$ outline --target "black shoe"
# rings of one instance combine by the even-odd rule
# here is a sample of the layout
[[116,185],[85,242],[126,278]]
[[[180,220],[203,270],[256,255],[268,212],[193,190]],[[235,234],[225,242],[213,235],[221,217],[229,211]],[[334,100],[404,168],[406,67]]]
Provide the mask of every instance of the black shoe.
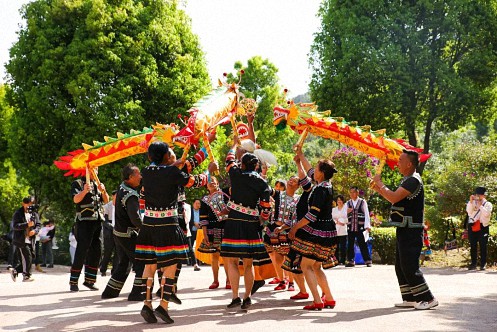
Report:
[[93,285],[95,284],[93,283],[87,282],[83,282],[83,286],[84,286],[93,291],[98,291],[99,289]]
[[251,295],[254,295],[258,290],[260,288],[265,285],[265,280],[255,280],[251,290]]
[[41,264],[40,267],[47,267],[47,265],[45,264]]
[[182,301],[177,297],[176,293],[172,293],[170,297],[169,302],[171,302],[181,305],[182,303]]
[[47,268],[54,268],[54,265],[50,264],[52,265],[48,265]]
[[345,267],[355,267],[355,263],[351,262],[349,262],[345,264]]
[[77,284],[71,284],[70,287],[70,291],[73,292],[78,292],[79,290],[79,288]]
[[249,308],[252,304],[250,297],[247,297],[249,298],[244,299],[242,305],[241,304],[241,309],[245,310]]
[[130,293],[127,300],[130,301],[144,301],[146,296],[145,295],[144,293]]
[[107,273],[105,272],[101,272],[101,276],[104,277],[108,276],[107,275]]
[[141,315],[147,323],[157,323],[157,319],[154,314],[153,310],[149,307],[145,305],[142,308],[140,313]]
[[119,297],[119,294],[112,294],[106,293],[105,289],[101,296],[101,299],[108,299],[115,298]]
[[483,266],[484,267],[480,267],[480,270],[483,271],[487,269]]
[[169,310],[165,310],[162,306],[159,305],[155,310],[155,314],[165,322],[166,324],[170,324],[174,323],[174,320],[169,316],[168,311]]
[[476,266],[474,265],[470,265],[468,268],[468,270],[476,270]]
[[242,303],[241,299],[239,298],[241,297],[237,297],[237,298],[232,300],[230,304],[227,305],[227,308],[234,308],[241,305]]

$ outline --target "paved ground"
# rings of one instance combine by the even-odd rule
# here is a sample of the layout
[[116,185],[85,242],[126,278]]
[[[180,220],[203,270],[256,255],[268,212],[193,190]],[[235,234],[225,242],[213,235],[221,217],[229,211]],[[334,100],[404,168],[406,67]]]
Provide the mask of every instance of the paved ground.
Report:
[[[185,266],[180,277],[178,296],[184,301],[182,306],[171,304],[170,314],[175,321],[174,325],[156,324],[145,324],[139,313],[142,303],[128,302],[125,297],[130,290],[132,281],[128,280],[120,298],[108,300],[100,300],[100,292],[89,291],[80,285],[80,293],[69,293],[69,267],[58,266],[47,273],[34,273],[35,282],[12,281],[4,266],[0,266],[0,331],[34,331],[40,329],[51,331],[148,331],[156,330],[181,331],[374,331],[497,331],[497,271],[472,272],[458,269],[424,269],[427,281],[441,305],[435,309],[427,311],[417,311],[413,309],[396,309],[392,305],[400,299],[393,266],[375,265],[369,269],[363,266],[352,268],[339,267],[326,271],[337,305],[335,309],[316,312],[307,312],[300,309],[310,301],[289,301],[290,291],[272,291],[273,287],[266,285],[253,297],[254,304],[248,313],[229,311],[224,307],[231,301],[231,291],[223,289],[211,290],[206,289],[212,283],[210,266],[202,266],[201,272]],[[97,285],[102,291],[110,277],[98,277]],[[158,305],[158,301],[154,301],[154,306]]]

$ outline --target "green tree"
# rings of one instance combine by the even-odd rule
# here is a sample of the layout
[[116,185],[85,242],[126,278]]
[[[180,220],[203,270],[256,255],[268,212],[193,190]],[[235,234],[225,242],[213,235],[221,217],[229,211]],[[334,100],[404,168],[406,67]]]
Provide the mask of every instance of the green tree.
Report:
[[[64,180],[60,171],[51,164],[57,157],[79,147],[81,143],[102,140],[104,135],[115,136],[116,131],[126,132],[131,128],[139,129],[157,122],[165,123],[174,121],[178,113],[183,113],[210,89],[210,82],[197,36],[192,33],[189,18],[178,7],[176,1],[148,0],[141,1],[65,0],[36,0],[24,6],[21,11],[27,25],[20,30],[18,40],[10,51],[10,60],[6,67],[12,89],[9,96],[15,110],[11,122],[12,129],[9,138],[9,147],[14,165],[35,190],[35,194],[45,204],[52,203],[71,212],[72,206],[68,193],[70,179]],[[101,168],[100,176],[105,183],[110,182],[114,187],[119,181],[119,163]]]
[[429,169],[432,170],[434,179],[433,183],[435,187],[437,208],[439,215],[447,217],[452,215],[465,217],[466,211],[466,203],[473,192],[475,187],[479,186],[483,186],[487,188],[489,194],[487,198],[490,201],[495,201],[497,189],[497,152],[495,148],[496,141],[486,141],[480,142],[474,138],[475,131],[458,131],[447,135],[443,147],[443,152],[434,156],[434,160],[429,165]]
[[356,1],[324,0],[318,14],[322,21],[320,30],[316,35],[311,51],[310,61],[313,68],[313,76],[310,86],[313,99],[324,109],[332,109],[334,114],[371,125],[375,128],[387,127],[390,132],[404,131],[411,145],[418,146],[418,130],[423,133],[423,147],[426,153],[430,150],[430,140],[434,123],[438,123],[439,127],[453,130],[475,118],[483,118],[491,112],[493,94],[490,88],[494,85],[497,62],[496,46],[494,39],[497,32],[497,19],[495,1],[446,0],[398,1],[363,0]]
[[17,173],[9,157],[7,149],[7,134],[9,130],[10,119],[14,110],[8,105],[5,99],[5,95],[7,87],[6,85],[0,85],[0,158],[1,162],[0,167],[0,234],[6,231],[9,230],[11,218],[16,208],[20,207],[22,198],[28,195],[28,188],[27,184]]

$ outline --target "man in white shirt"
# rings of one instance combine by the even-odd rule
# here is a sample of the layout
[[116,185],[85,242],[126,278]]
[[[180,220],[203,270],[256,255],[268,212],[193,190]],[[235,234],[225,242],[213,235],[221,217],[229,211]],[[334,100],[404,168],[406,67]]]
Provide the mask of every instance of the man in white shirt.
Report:
[[372,261],[366,242],[364,235],[365,230],[369,232],[371,228],[370,221],[369,211],[367,203],[365,200],[359,197],[359,191],[358,187],[354,186],[349,189],[350,199],[346,204],[348,221],[347,228],[348,235],[347,252],[347,262],[346,267],[355,267],[355,262],[354,243],[356,239],[365,263],[368,267],[372,267]]
[[477,260],[478,245],[479,243],[481,256],[480,263],[480,270],[485,270],[487,254],[487,246],[489,234],[489,226],[493,207],[491,203],[486,200],[486,188],[482,187],[476,187],[474,195],[470,195],[470,199],[467,205],[466,210],[469,216],[468,229],[468,236],[470,244],[471,263],[468,269],[471,270],[476,270]]

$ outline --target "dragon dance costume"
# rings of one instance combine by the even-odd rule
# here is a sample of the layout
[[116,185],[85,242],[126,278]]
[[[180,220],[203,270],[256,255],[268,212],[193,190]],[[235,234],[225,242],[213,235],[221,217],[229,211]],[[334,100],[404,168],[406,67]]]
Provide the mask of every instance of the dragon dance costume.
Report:
[[[230,177],[231,183],[231,197],[228,203],[229,213],[224,226],[224,235],[221,245],[221,257],[257,258],[265,254],[270,261],[265,248],[259,231],[260,227],[259,215],[263,219],[268,220],[270,209],[269,196],[270,198],[270,190],[265,180],[256,171],[248,172],[243,171],[237,164],[234,151],[230,150],[226,158],[226,169]],[[258,206],[260,206],[261,210],[259,213]]]
[[[311,186],[311,179],[313,175],[313,169],[311,169],[307,177],[299,181],[300,185],[304,188],[304,192],[299,201],[297,208],[297,219],[303,214],[302,218],[306,218],[310,223],[298,230],[291,244],[289,253],[286,257],[284,262],[282,268],[293,273],[302,273],[300,266],[301,256],[306,257],[323,263],[323,268],[330,268],[336,266],[338,262],[334,256],[335,248],[336,227],[332,217],[332,211],[333,191],[332,186],[328,181],[324,181],[317,185]],[[307,212],[303,213],[306,210],[305,205],[307,205]]]
[[[78,243],[76,249],[74,260],[70,272],[70,283],[71,287],[77,287],[79,278],[83,265],[85,266],[85,283],[92,286],[96,281],[97,273],[101,255],[101,243],[100,236],[102,227],[103,215],[103,198],[102,194],[99,190],[95,181],[91,180],[89,184],[91,189],[80,202],[76,204],[76,238]],[[71,188],[71,195],[73,197],[83,191],[86,180],[84,177],[73,182]]]
[[[151,164],[142,170],[142,181],[144,189],[145,207],[145,214],[142,228],[137,239],[136,250],[136,260],[142,261],[146,264],[157,264],[157,268],[186,263],[188,247],[185,235],[178,222],[178,202],[179,186],[188,187],[202,187],[208,182],[206,174],[190,175],[174,166],[160,165]],[[193,167],[188,164],[186,170],[190,171]],[[194,164],[199,165],[196,159]]]
[[291,227],[298,221],[297,216],[297,204],[299,200],[299,195],[290,196],[284,191],[277,191],[273,189],[272,194],[274,201],[274,205],[270,220],[264,230],[264,243],[268,252],[275,251],[283,255],[287,255],[289,251],[289,245],[288,232],[285,230],[275,234],[274,230],[278,227],[284,225]]
[[107,284],[106,288],[102,294],[102,298],[113,298],[119,296],[125,282],[129,274],[128,264],[133,263],[133,268],[135,272],[135,277],[132,290],[127,299],[133,301],[143,300],[146,289],[146,280],[142,278],[144,267],[143,261],[135,261],[135,251],[136,241],[141,225],[139,202],[139,195],[137,191],[123,182],[120,186],[116,194],[115,217],[115,225],[113,231],[114,240],[116,244],[116,252],[119,262]]
[[204,196],[201,201],[200,214],[200,228],[206,226],[209,243],[209,246],[202,242],[199,247],[198,251],[209,254],[210,253],[220,252],[222,239],[223,237],[224,222],[227,217],[227,204],[229,201],[229,189],[222,189],[224,190],[219,190],[209,195]]

